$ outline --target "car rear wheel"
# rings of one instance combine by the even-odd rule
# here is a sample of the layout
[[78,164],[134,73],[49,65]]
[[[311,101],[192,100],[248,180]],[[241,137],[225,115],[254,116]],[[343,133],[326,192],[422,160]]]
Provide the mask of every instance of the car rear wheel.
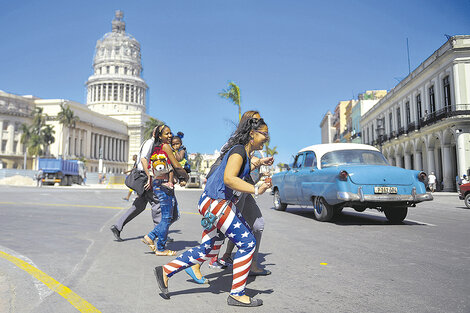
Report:
[[403,221],[406,217],[407,216],[408,208],[405,206],[401,207],[393,207],[385,208],[384,212],[387,219],[392,223],[399,223]]
[[281,202],[281,199],[279,191],[276,189],[275,188],[274,195],[273,202],[274,200],[274,206],[275,210],[280,211],[285,211],[287,207],[287,204]]
[[329,221],[333,218],[335,211],[335,210],[334,206],[328,204],[323,198],[319,197],[315,197],[313,201],[314,212],[314,216],[316,220],[323,222]]
[[470,208],[470,193],[466,195],[464,200],[465,204],[467,207],[468,208]]

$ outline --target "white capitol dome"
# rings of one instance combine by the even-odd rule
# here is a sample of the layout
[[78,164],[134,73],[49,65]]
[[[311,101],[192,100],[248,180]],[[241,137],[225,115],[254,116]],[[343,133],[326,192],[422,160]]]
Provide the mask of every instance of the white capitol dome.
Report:
[[96,44],[93,62],[93,73],[86,82],[87,92],[87,106],[94,111],[121,121],[127,124],[129,143],[127,150],[129,162],[132,162],[132,155],[138,153],[141,142],[147,138],[143,138],[145,123],[151,118],[146,112],[148,86],[142,77],[141,52],[139,43],[132,35],[125,33],[125,24],[122,11],[116,11],[114,20],[112,22],[112,31],[105,34]]
[[87,105],[93,110],[105,114],[122,114],[135,113],[139,112],[144,113],[146,105],[146,95],[148,87],[141,76],[142,72],[140,44],[132,35],[125,33],[125,24],[122,11],[116,11],[114,20],[112,22],[112,31],[104,35],[96,44],[93,66],[94,71],[87,81]]

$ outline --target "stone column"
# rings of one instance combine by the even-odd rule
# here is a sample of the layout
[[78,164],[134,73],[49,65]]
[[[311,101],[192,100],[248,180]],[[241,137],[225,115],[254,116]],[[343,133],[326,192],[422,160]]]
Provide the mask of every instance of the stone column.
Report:
[[421,151],[416,151],[414,161],[414,166],[415,170],[423,171],[422,160],[422,155]]
[[446,145],[441,148],[442,153],[443,175],[444,191],[455,191],[455,186],[454,188],[455,180],[455,174],[452,170],[454,161],[452,157],[451,156],[450,145]]
[[8,136],[6,148],[6,153],[9,154],[13,154],[14,152],[13,148],[14,142],[14,123],[15,122],[11,121],[8,126],[7,130],[8,132]]
[[461,132],[457,134],[456,142],[457,158],[457,163],[458,175],[461,176],[467,173],[467,169],[470,168],[470,143],[469,145],[470,139],[470,133]]
[[2,151],[3,134],[3,129],[4,121],[0,120],[0,153],[4,153],[4,151]]
[[405,169],[412,169],[411,158],[411,157],[410,153],[405,153],[404,156],[404,160],[405,164],[404,165]]
[[396,166],[399,167],[403,168],[402,159],[401,155],[397,154],[395,154]]
[[439,146],[440,150],[435,148],[434,153],[435,177],[436,175],[438,183],[440,183],[441,182],[443,177],[441,172],[442,166],[441,153],[442,155],[442,146]]
[[427,172],[428,176],[431,172],[435,172],[434,151],[434,149],[432,149],[428,148],[427,153],[427,161],[428,167]]

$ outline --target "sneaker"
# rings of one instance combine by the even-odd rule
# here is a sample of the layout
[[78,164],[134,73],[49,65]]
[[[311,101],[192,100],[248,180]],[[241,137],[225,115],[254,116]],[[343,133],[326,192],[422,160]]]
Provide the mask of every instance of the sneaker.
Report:
[[129,199],[124,197],[125,198],[121,198],[124,199],[122,200],[129,201]]
[[210,261],[208,267],[209,265],[209,268],[223,269],[224,267],[223,265],[218,262],[218,256],[214,256]]

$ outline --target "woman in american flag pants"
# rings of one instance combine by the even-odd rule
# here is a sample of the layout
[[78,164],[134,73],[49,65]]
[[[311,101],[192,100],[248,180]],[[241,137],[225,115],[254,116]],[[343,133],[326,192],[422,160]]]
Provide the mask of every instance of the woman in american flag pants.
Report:
[[262,149],[265,143],[269,139],[268,128],[263,119],[250,119],[237,128],[222,153],[224,156],[221,164],[208,179],[204,192],[200,199],[198,208],[201,215],[205,216],[208,211],[218,217],[211,227],[204,230],[202,242],[199,246],[188,250],[174,260],[163,266],[155,267],[155,273],[162,297],[169,300],[168,282],[169,278],[178,272],[196,264],[201,264],[205,261],[209,260],[217,254],[226,236],[237,245],[238,249],[233,261],[233,279],[231,291],[227,301],[228,305],[241,306],[257,306],[262,305],[262,300],[248,297],[245,293],[245,287],[256,245],[256,240],[250,228],[236,207],[237,195],[241,193],[248,193],[256,195],[262,194],[271,186],[271,182],[265,182],[259,186],[253,186],[242,179],[251,172],[250,157],[254,151]]

